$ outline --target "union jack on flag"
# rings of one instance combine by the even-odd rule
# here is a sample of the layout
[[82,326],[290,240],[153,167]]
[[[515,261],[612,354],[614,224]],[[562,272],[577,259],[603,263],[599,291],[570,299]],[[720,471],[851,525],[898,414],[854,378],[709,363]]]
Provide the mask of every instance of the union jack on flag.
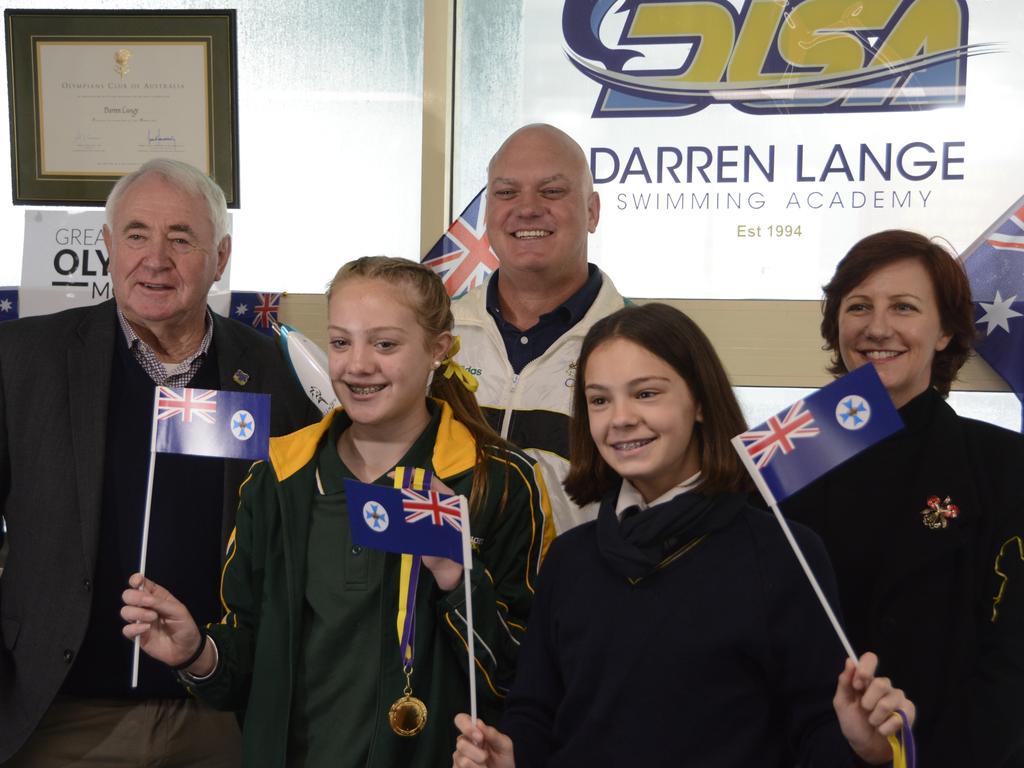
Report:
[[158,422],[179,417],[182,422],[192,422],[193,416],[211,424],[215,422],[217,390],[205,390],[186,388],[178,390],[160,385],[159,390],[157,417]]
[[1009,250],[1024,251],[1024,213],[1024,206],[1021,206],[1003,222],[1001,226],[987,238],[988,243],[995,248]]
[[776,415],[772,416],[763,424],[767,429],[747,431],[739,436],[750,457],[756,461],[755,466],[759,469],[767,465],[778,450],[787,455],[795,449],[794,440],[798,438],[814,437],[820,435],[820,429],[812,426],[814,422],[813,415],[804,409],[805,402],[801,400],[793,404],[781,419]]
[[433,525],[449,525],[457,531],[462,531],[460,512],[460,496],[443,496],[435,491],[420,491],[409,489],[402,489],[403,499],[402,505],[406,515],[405,519],[407,523],[415,523],[428,518]]
[[455,299],[484,282],[490,274],[498,268],[499,262],[490,246],[485,227],[486,186],[466,208],[423,258],[422,263],[428,266],[442,278],[449,296]]
[[[768,504],[782,501],[803,487],[871,445],[902,428],[901,420],[873,365],[867,364],[816,391],[760,424],[732,439],[732,443]],[[795,444],[796,439],[807,439],[809,443]]]
[[155,398],[152,448],[154,452],[253,460],[267,457],[270,428],[270,396],[265,394],[220,390],[208,390],[159,386],[154,393]]
[[274,335],[271,321],[278,321],[282,293],[246,292],[231,292],[231,314],[235,319],[248,324],[266,335]]
[[253,309],[254,317],[251,325],[262,328],[271,328],[271,318],[276,320],[279,312],[279,305],[282,294],[258,293],[259,302]]

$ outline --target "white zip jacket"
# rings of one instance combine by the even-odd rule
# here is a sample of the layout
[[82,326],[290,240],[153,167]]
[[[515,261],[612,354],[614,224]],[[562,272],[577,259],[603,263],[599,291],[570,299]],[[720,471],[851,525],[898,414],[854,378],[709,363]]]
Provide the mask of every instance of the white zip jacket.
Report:
[[594,302],[580,321],[554,343],[543,355],[527,364],[519,374],[515,374],[507,358],[503,341],[495,322],[486,309],[487,283],[479,286],[453,303],[455,333],[462,338],[458,360],[480,381],[476,396],[490,423],[501,435],[537,460],[548,492],[557,535],[597,516],[597,503],[579,508],[569,499],[562,485],[569,466],[568,438],[577,361],[583,339],[590,328],[600,319],[622,308],[625,303],[608,276],[602,272],[602,285]]

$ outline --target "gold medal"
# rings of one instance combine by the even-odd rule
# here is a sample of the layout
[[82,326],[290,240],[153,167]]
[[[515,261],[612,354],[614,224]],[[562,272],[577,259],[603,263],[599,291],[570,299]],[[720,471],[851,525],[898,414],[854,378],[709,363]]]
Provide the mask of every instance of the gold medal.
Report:
[[407,666],[404,670],[406,677],[406,684],[402,697],[395,701],[389,709],[388,718],[391,729],[398,735],[404,737],[412,737],[418,735],[426,726],[428,711],[424,702],[412,695],[411,682],[412,666]]
[[397,700],[391,705],[388,715],[390,727],[398,736],[409,737],[416,736],[424,729],[427,719],[427,706],[417,698],[407,694]]

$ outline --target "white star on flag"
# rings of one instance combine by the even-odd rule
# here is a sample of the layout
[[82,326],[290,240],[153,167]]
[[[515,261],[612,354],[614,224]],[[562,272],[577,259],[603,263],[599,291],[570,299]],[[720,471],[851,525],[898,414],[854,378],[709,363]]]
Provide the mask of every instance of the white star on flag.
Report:
[[997,326],[1009,333],[1010,331],[1008,322],[1010,318],[1023,316],[1018,312],[1010,308],[1017,297],[1013,296],[1003,300],[997,289],[994,301],[990,303],[979,302],[980,306],[985,310],[985,314],[978,320],[976,324],[988,323],[986,335],[990,335]]
[[13,306],[11,301],[7,299],[2,299],[0,302],[0,312],[7,312],[11,311]]
[[241,303],[236,306],[235,310],[235,314],[239,316],[245,315],[248,311],[248,307],[245,303]]

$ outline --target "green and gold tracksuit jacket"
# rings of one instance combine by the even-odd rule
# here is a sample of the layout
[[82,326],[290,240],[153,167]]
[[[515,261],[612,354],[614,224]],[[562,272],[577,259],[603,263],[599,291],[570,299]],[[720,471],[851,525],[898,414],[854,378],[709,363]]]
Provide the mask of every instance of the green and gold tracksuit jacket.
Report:
[[[350,475],[337,456],[336,440],[350,421],[339,408],[317,424],[271,442],[269,461],[255,464],[241,489],[238,516],[222,578],[223,620],[207,628],[220,657],[212,677],[189,684],[196,694],[218,708],[244,711],[243,746],[246,766],[320,765],[345,766],[435,766],[449,763],[456,736],[452,718],[470,707],[464,584],[445,594],[427,569],[421,569],[416,599],[415,656],[411,687],[428,708],[427,727],[417,737],[398,737],[389,726],[387,712],[406,686],[398,643],[398,611],[401,556],[361,548],[352,542],[340,475]],[[473,598],[476,688],[480,717],[494,723],[512,678],[540,561],[554,533],[545,489],[536,464],[523,453],[489,449],[488,491],[482,507],[471,510],[473,565],[469,575]],[[428,468],[455,492],[469,496],[475,459],[475,444],[468,430],[454,419],[448,404],[427,400],[432,422],[398,465]],[[386,475],[375,482],[391,485]]]

